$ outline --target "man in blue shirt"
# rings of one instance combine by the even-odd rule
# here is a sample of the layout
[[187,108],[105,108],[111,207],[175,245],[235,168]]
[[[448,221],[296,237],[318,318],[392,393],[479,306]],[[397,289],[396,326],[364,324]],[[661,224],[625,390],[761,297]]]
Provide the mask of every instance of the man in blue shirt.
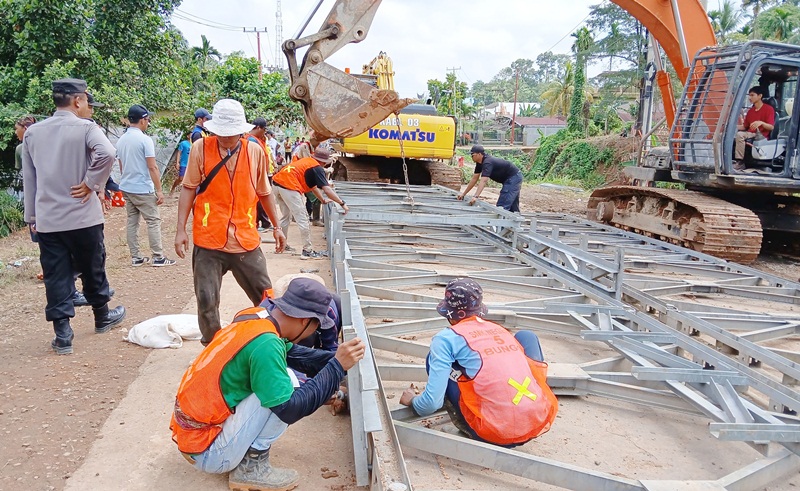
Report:
[[496,206],[512,212],[520,213],[519,200],[523,178],[522,173],[513,163],[506,160],[486,155],[484,147],[480,145],[474,145],[471,150],[471,158],[476,164],[473,176],[464,191],[457,196],[457,200],[463,200],[467,193],[478,183],[477,191],[470,201],[471,206],[479,197],[489,179],[502,184],[501,191]]
[[174,265],[175,261],[164,256],[161,237],[161,218],[158,208],[164,201],[160,172],[156,163],[154,145],[152,139],[144,133],[150,124],[150,114],[144,106],[137,104],[130,107],[128,113],[129,127],[117,143],[117,156],[120,162],[121,178],[119,185],[126,201],[127,221],[127,239],[132,259],[132,266],[140,266],[150,261],[150,258],[142,256],[139,248],[138,235],[139,218],[141,214],[147,224],[149,243],[151,249],[153,266],[167,266]]
[[189,135],[186,139],[181,141],[178,146],[178,154],[176,158],[176,162],[178,166],[178,175],[172,185],[170,192],[170,197],[177,187],[181,185],[187,168],[189,155],[191,148],[191,144],[188,139],[191,135]]
[[549,430],[557,412],[557,401],[546,383],[546,367],[538,338],[532,331],[520,331],[512,336],[503,326],[482,319],[489,311],[483,303],[482,287],[471,278],[456,278],[447,284],[444,299],[437,305],[437,311],[449,321],[450,326],[436,334],[431,341],[429,354],[426,361],[428,383],[422,394],[417,395],[413,389],[404,390],[399,402],[410,407],[420,416],[428,416],[443,407],[447,410],[455,427],[470,438],[509,447],[520,445]]

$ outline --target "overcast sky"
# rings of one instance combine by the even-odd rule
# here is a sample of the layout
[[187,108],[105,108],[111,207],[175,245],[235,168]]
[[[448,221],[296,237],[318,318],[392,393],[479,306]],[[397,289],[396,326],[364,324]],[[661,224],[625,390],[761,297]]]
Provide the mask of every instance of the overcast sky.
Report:
[[[535,2],[528,0],[383,0],[376,14],[367,37],[362,43],[347,45],[326,61],[340,69],[348,67],[355,73],[381,51],[386,51],[394,63],[396,88],[402,97],[413,97],[427,91],[427,79],[445,80],[448,68],[461,68],[456,71],[458,79],[470,85],[478,80],[488,81],[499,71],[519,58],[535,59],[537,55],[548,50],[558,53],[568,53],[572,43],[571,33],[587,18],[590,6],[602,0],[546,0]],[[243,33],[241,27],[267,29],[267,35],[261,34],[262,60],[265,65],[275,65],[276,0],[184,0],[172,21],[182,32],[192,46],[200,45],[200,35],[204,33],[213,46],[224,54],[239,50],[250,56],[256,56],[256,35]],[[283,40],[293,37],[317,0],[282,0]],[[306,30],[305,35],[317,32],[335,0],[325,0]],[[201,25],[203,18],[225,26],[229,29],[219,29]],[[187,16],[197,22],[186,21]]]

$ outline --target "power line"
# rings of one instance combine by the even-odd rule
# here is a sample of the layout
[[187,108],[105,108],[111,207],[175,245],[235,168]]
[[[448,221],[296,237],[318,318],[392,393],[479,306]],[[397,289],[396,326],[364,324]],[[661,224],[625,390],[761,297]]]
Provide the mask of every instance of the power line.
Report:
[[196,24],[200,25],[214,29],[229,31],[241,31],[241,27],[237,28],[224,27],[210,24],[187,17],[184,16],[178,13],[173,13],[172,16],[173,18]]
[[210,24],[224,28],[240,30],[244,27],[242,26],[237,26],[223,23],[209,19],[204,18],[188,12],[184,11],[179,8],[175,8],[175,12],[187,17],[193,18],[199,21],[207,23],[205,24]]
[[570,30],[547,50],[544,52],[551,51],[562,41],[567,37],[570,35],[579,27],[592,15],[591,12],[585,16],[581,21]]

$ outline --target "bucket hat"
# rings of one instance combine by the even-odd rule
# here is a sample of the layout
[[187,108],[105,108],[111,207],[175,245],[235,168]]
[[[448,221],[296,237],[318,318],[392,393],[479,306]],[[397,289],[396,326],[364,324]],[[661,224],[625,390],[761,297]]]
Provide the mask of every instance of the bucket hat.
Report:
[[246,133],[253,129],[254,125],[248,123],[242,106],[238,101],[231,99],[220,99],[214,106],[212,112],[213,119],[204,124],[204,128],[218,136],[223,137],[234,136]]
[[312,156],[314,159],[323,164],[327,164],[331,162],[332,158],[330,152],[330,150],[322,146],[318,146],[314,152]]
[[305,278],[296,278],[290,282],[286,291],[281,297],[271,300],[273,304],[287,316],[299,319],[307,319],[314,318],[318,320],[322,329],[331,329],[334,325],[334,320],[328,316],[329,307],[333,297],[326,287],[313,279]]

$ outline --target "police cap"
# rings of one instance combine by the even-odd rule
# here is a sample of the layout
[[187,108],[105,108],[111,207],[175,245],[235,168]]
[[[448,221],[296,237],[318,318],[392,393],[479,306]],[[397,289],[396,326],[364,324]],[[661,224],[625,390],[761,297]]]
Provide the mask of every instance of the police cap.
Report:
[[86,92],[88,87],[86,80],[71,78],[67,78],[63,79],[59,79],[52,82],[52,88],[54,93],[70,94]]

